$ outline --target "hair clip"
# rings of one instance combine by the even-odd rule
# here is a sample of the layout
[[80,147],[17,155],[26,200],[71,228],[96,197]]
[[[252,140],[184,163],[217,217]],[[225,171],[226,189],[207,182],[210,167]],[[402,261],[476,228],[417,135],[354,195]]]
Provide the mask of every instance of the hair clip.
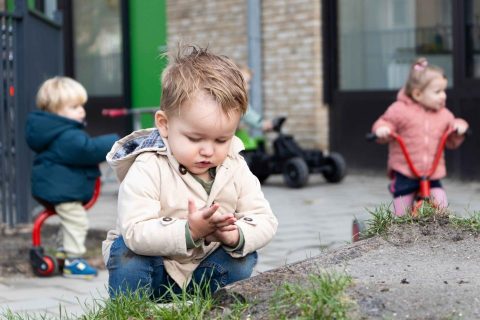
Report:
[[415,71],[423,71],[428,65],[428,61],[426,60],[425,60],[415,63],[414,68]]

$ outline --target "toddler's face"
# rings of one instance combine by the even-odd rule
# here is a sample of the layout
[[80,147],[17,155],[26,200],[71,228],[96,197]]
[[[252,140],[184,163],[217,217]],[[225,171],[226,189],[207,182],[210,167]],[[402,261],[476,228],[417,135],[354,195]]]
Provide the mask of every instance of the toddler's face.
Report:
[[85,120],[86,112],[83,105],[74,103],[70,104],[68,104],[64,106],[59,110],[58,110],[56,114],[70,119],[81,123]]
[[250,88],[251,74],[249,72],[242,70],[242,75],[245,81],[246,85],[247,92]]
[[416,101],[423,105],[425,108],[430,109],[435,111],[445,107],[446,101],[446,96],[447,80],[442,76],[438,76],[433,78],[430,82],[422,91],[418,91],[414,93],[414,97]]
[[210,96],[202,91],[193,96],[191,100],[180,107],[180,114],[174,115],[167,118],[162,112],[157,112],[156,119],[156,123],[162,136],[168,138],[169,145],[172,153],[178,162],[187,168],[189,172],[201,178],[206,181],[211,180],[208,170],[221,164],[225,159],[230,148],[231,142],[240,119],[240,113],[236,112],[232,112],[229,116],[224,113],[220,105]]

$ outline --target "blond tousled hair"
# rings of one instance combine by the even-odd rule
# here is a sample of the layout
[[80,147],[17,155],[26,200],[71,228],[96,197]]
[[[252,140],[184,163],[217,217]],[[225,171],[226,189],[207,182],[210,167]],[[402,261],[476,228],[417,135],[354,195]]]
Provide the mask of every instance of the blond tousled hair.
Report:
[[412,63],[409,74],[407,80],[405,84],[405,94],[411,98],[413,98],[413,91],[416,89],[423,91],[433,79],[439,76],[446,78],[445,74],[443,69],[437,66],[429,64],[427,59],[423,57],[420,57]]
[[193,45],[179,45],[177,54],[170,58],[169,64],[163,73],[162,80],[162,94],[160,107],[168,116],[175,113],[178,115],[180,111],[180,106],[189,101],[198,91],[202,91],[210,95],[221,107],[223,112],[228,115],[232,112],[238,112],[243,115],[247,111],[248,98],[244,80],[240,70],[229,57],[214,54],[203,48]]
[[43,111],[54,113],[56,113],[68,104],[73,104],[84,105],[87,101],[88,97],[85,87],[73,79],[68,77],[56,76],[43,82],[38,91],[36,98],[37,107]]

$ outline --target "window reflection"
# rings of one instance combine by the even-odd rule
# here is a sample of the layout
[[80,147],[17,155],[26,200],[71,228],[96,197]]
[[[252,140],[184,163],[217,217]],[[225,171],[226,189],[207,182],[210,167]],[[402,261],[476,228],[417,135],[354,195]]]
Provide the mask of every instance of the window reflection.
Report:
[[85,86],[90,95],[99,96],[115,96],[122,95],[123,68],[122,67],[122,45],[120,11],[120,0],[95,0],[93,1],[73,1],[74,25],[75,74],[77,79]]
[[339,0],[339,13],[338,28],[339,32],[340,90],[363,90],[398,89],[403,85],[408,73],[410,64],[417,56],[424,56],[432,63],[443,67],[449,80],[449,85],[453,84],[452,59],[452,15],[451,0]]

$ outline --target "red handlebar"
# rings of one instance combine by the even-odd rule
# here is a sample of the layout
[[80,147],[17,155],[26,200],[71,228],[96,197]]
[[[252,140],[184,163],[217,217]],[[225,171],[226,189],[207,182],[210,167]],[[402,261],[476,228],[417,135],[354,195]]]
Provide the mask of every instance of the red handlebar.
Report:
[[438,145],[434,160],[430,169],[426,174],[422,175],[418,171],[414,166],[405,144],[401,136],[396,133],[392,132],[391,135],[397,142],[400,146],[408,165],[413,174],[419,178],[426,177],[424,178],[429,178],[436,170],[444,150],[448,136],[455,130],[449,127],[443,134]]
[[116,109],[104,109],[102,110],[102,114],[103,116],[112,117],[119,117],[124,116],[129,114],[129,109],[125,108],[118,108]]

